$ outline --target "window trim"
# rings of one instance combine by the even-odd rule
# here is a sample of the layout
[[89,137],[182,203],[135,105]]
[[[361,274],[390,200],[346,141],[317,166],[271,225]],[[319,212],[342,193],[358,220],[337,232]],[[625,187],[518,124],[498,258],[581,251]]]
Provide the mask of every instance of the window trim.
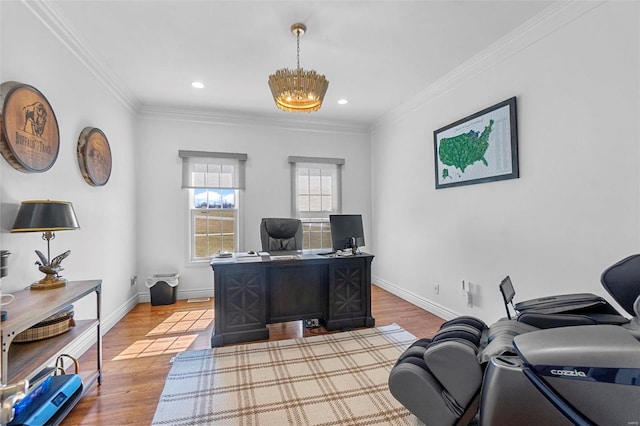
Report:
[[[289,156],[288,161],[291,166],[291,205],[292,217],[299,218],[303,223],[303,227],[307,223],[322,223],[321,227],[329,226],[329,216],[332,214],[340,214],[342,211],[342,167],[345,163],[345,160],[341,158],[315,157]],[[336,177],[335,188],[336,194],[331,193],[333,197],[332,204],[332,211],[326,212],[317,212],[301,213],[298,209],[298,167],[303,167],[308,164],[309,168],[318,167],[325,165],[335,165],[335,179]],[[329,241],[329,248],[331,245],[331,241]]]
[[[194,212],[198,210],[212,210],[196,208],[194,202],[195,189],[231,189],[235,191],[236,211],[235,236],[235,251],[241,251],[244,237],[242,228],[244,212],[245,166],[248,156],[244,153],[214,152],[183,150],[179,150],[178,155],[182,160],[182,188],[186,190],[186,220],[187,224],[186,235],[188,247],[186,251],[187,263],[192,264],[209,264],[210,258],[195,257],[195,243]],[[191,185],[191,173],[193,164],[206,164],[235,165],[232,186],[217,186]]]

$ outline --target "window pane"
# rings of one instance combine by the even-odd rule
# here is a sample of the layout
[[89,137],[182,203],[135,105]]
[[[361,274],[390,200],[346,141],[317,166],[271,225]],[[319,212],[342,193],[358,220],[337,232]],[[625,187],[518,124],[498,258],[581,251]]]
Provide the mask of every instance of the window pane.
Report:
[[222,197],[222,207],[226,209],[227,208],[234,208],[235,206],[235,190],[223,190],[221,191]]
[[218,215],[218,213],[214,212],[207,212],[207,229],[206,233],[209,234],[218,234],[218,235],[222,233],[222,224]]
[[237,210],[232,208],[223,208],[223,205],[235,206],[235,190],[210,190],[196,189],[194,193],[194,205],[200,205],[204,204],[204,208],[197,210],[192,210],[192,228],[193,236],[192,259],[205,259],[211,257],[221,250],[236,251]]
[[332,245],[331,242],[330,225],[326,219],[303,219],[303,247],[306,249],[330,249]]
[[202,213],[198,212],[195,214],[194,227],[194,233],[197,235],[203,234],[207,234],[209,229],[208,224],[208,217],[206,213]]
[[228,214],[222,214],[218,221],[220,228],[219,232],[228,235],[233,235],[235,231],[235,216],[233,215],[229,216],[228,213],[232,213],[233,212],[224,212]]
[[300,195],[298,198],[298,211],[306,212],[309,211],[310,206],[309,201],[309,197],[305,195]]
[[322,246],[319,248],[332,248],[331,234],[330,227],[328,225],[323,228],[322,235]]
[[298,176],[297,181],[297,186],[298,194],[309,194],[309,181],[308,176]]
[[205,186],[210,187],[220,187],[220,175],[221,174],[217,173],[210,172],[206,174],[206,179]]
[[202,186],[202,187],[206,186],[205,178],[205,174],[204,172],[200,173],[193,172],[192,174],[191,172],[191,185],[194,186]]
[[332,177],[330,176],[322,176],[321,185],[322,183],[322,192],[320,192],[324,195],[331,195],[332,193]]
[[219,164],[208,164],[206,165],[208,173],[217,174],[221,173],[222,169],[222,166]]
[[318,195],[318,196],[313,195],[315,196],[309,196],[309,211],[322,211],[322,197]]
[[331,212],[332,210],[332,198],[329,194],[329,196],[322,196],[322,211],[326,211]]
[[210,256],[213,255],[220,250],[219,247],[222,247],[222,237],[219,233],[218,235],[209,235],[207,236],[208,246],[210,249],[210,253],[206,256]]
[[220,187],[226,188],[233,187],[233,185],[234,167],[230,165],[223,165],[221,169],[220,180]]
[[322,189],[321,184],[322,184],[321,177],[319,176],[310,176],[309,181],[309,193],[315,195],[319,195],[322,193]]
[[203,189],[195,189],[194,191],[194,195],[192,208],[203,208],[207,206],[207,195],[205,190]]
[[196,235],[195,238],[194,258],[202,258],[209,257],[209,252],[207,240],[207,235]]

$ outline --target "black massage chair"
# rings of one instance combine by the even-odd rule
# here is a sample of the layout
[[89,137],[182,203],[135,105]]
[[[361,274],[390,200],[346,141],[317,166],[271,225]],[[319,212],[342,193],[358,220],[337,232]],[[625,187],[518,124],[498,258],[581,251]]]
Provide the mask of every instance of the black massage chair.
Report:
[[[563,296],[553,298],[553,312],[543,312],[541,307],[549,308],[549,298],[538,299],[516,307],[518,319],[504,318],[489,326],[477,318],[464,316],[445,322],[434,338],[418,340],[401,355],[390,373],[388,384],[392,395],[428,426],[478,424],[483,425],[548,425],[639,424],[640,413],[640,255],[633,255],[613,265],[602,273],[601,282],[609,293],[632,318],[624,318],[608,304],[600,301],[578,309],[575,303],[564,314],[559,299],[563,299],[571,306],[571,297]],[[534,325],[525,321],[527,311],[534,314]]]

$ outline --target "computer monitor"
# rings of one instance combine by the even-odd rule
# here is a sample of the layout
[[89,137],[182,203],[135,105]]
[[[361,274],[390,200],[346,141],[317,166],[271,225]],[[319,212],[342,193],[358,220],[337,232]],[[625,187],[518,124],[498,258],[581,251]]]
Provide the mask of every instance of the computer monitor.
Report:
[[363,228],[361,215],[357,214],[352,214],[348,215],[330,215],[330,221],[332,241],[332,246],[334,250],[343,250],[351,247],[355,252],[359,246],[364,246],[365,244]]

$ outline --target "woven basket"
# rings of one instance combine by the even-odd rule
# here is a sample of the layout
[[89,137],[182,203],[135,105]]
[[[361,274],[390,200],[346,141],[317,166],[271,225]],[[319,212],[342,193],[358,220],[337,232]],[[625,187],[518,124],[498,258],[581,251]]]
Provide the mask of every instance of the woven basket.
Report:
[[13,339],[13,342],[22,343],[40,340],[59,335],[69,330],[70,327],[75,326],[75,322],[73,319],[73,306],[71,305],[65,308],[61,311],[49,317],[43,321],[20,333]]

